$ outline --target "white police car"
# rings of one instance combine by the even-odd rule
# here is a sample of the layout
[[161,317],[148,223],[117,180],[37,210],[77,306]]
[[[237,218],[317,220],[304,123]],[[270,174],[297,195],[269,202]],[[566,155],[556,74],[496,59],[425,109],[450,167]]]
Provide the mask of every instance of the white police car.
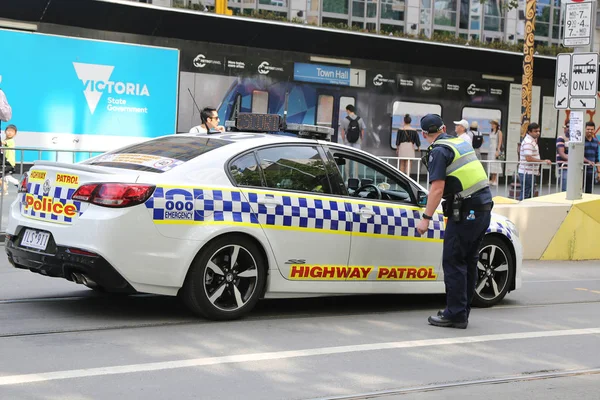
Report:
[[[116,150],[75,165],[38,160],[22,181],[17,199],[11,206],[6,248],[9,260],[15,267],[84,284],[98,290],[131,293],[138,292],[180,296],[194,313],[213,319],[233,319],[249,312],[260,298],[271,298],[368,293],[445,293],[441,262],[444,218],[437,212],[427,234],[421,237],[414,228],[424,209],[425,189],[385,162],[365,152],[327,141],[277,135],[237,132],[214,135],[181,134],[162,137]],[[521,287],[522,248],[513,223],[495,214],[480,251],[475,306],[490,306],[499,302],[507,292]]]

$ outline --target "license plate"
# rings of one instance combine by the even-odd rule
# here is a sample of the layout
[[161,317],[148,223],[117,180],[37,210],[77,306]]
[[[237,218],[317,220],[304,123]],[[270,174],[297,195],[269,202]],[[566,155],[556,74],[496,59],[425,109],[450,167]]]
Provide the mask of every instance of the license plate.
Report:
[[21,243],[22,246],[33,248],[40,250],[45,250],[47,246],[50,236],[50,234],[46,232],[41,232],[29,229],[26,229],[22,238]]

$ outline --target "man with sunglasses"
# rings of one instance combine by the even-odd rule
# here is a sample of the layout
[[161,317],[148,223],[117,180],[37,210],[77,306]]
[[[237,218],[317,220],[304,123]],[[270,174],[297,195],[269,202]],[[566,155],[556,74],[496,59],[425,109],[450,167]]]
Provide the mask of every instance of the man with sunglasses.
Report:
[[200,116],[201,118],[201,124],[190,129],[189,133],[208,134],[221,133],[225,132],[225,128],[219,125],[219,121],[220,121],[218,113],[216,109],[209,107],[205,107],[201,112]]
[[428,318],[429,323],[435,326],[462,328],[467,328],[471,304],[477,279],[477,267],[480,245],[490,222],[493,203],[487,175],[472,146],[466,141],[446,134],[446,128],[441,117],[435,114],[428,114],[421,119],[422,136],[431,144],[422,160],[428,169],[430,186],[426,208],[417,226],[418,233],[423,236],[428,230],[433,215],[443,198],[443,208],[447,221],[444,234],[443,253],[443,266],[447,306],[436,315]]

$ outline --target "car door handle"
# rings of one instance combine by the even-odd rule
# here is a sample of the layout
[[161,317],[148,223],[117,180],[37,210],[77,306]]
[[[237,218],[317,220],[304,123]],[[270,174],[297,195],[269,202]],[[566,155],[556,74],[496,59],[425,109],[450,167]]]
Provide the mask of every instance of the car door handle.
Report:
[[367,207],[362,207],[364,208],[359,209],[358,214],[360,214],[362,217],[369,218],[375,215],[375,213],[372,209]]
[[282,201],[271,196],[263,196],[259,198],[258,203],[263,205],[267,207],[274,207],[282,205]]

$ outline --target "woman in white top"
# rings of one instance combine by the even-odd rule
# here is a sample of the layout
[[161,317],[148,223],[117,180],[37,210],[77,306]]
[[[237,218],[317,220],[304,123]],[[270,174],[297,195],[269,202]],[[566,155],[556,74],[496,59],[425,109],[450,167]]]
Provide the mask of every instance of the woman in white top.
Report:
[[491,185],[498,185],[498,178],[502,173],[502,168],[501,163],[497,162],[501,152],[503,140],[503,136],[502,132],[499,128],[499,122],[496,120],[490,120],[491,125],[490,140],[488,156],[488,160],[490,160],[489,166],[490,182]]

